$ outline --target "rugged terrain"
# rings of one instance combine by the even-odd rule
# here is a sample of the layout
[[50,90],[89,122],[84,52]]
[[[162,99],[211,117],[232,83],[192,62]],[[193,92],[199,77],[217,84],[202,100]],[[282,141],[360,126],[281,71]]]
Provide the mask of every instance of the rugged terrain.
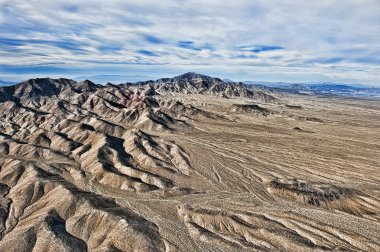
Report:
[[248,87],[241,83],[227,83],[219,79],[192,73],[188,73],[177,77],[137,83],[100,86],[89,81],[77,82],[66,79],[32,79],[13,86],[0,88],[0,251],[380,251],[380,102],[376,100],[284,95]]

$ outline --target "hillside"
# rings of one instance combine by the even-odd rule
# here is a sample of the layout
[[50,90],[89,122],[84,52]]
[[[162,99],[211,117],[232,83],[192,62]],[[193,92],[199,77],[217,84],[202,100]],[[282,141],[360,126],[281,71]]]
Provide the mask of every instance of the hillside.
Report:
[[374,153],[380,150],[378,143],[380,116],[380,106],[376,102],[356,100],[325,100],[321,98],[290,95],[277,98],[276,93],[193,73],[189,73],[175,77],[131,84],[99,85],[87,80],[79,83],[73,80],[41,78],[28,80],[13,86],[0,87],[0,251],[380,251],[380,183],[378,173],[380,161]]

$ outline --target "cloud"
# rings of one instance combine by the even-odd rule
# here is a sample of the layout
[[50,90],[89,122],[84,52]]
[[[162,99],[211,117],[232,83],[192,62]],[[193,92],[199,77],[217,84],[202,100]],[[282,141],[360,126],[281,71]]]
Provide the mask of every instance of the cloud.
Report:
[[150,35],[145,35],[144,38],[147,42],[154,44],[164,44],[164,41],[154,36]]
[[79,7],[75,5],[67,5],[63,7],[64,10],[70,13],[74,13],[79,12]]
[[158,56],[157,54],[151,51],[147,50],[138,50],[137,53],[147,56],[151,57],[152,56]]
[[257,53],[269,51],[272,51],[281,50],[285,48],[280,46],[266,45],[255,45],[253,46],[241,46],[238,48],[242,51],[247,51]]
[[319,58],[315,59],[307,60],[303,63],[308,64],[319,63],[322,64],[332,64],[339,63],[345,60],[345,58],[341,57],[334,57],[332,58]]
[[33,45],[39,45],[43,46],[45,45],[50,46],[53,48],[58,48],[63,49],[69,51],[73,51],[77,52],[84,51],[83,47],[84,47],[88,44],[84,43],[80,43],[76,41],[64,40],[59,41],[57,40],[53,40],[31,39],[17,39],[1,38],[0,36],[0,42],[1,44],[6,46],[10,46],[16,49],[21,47],[21,50],[24,46]]
[[100,45],[98,48],[99,51],[104,54],[108,54],[117,53],[123,49],[123,47],[122,45],[114,44],[102,44],[104,45]]
[[183,48],[192,49],[194,44],[194,42],[192,41],[179,41],[178,44],[179,47]]
[[[79,68],[89,72],[103,68],[111,72],[124,71],[120,66],[133,70],[132,63],[141,70],[145,65],[145,76],[151,71],[172,73],[182,71],[207,69],[211,73],[227,74],[239,78],[257,77],[259,72],[263,74],[270,80],[277,76],[283,76],[284,80],[298,78],[300,72],[309,73],[310,78],[323,78],[361,82],[380,83],[379,71],[380,67],[379,57],[380,53],[380,2],[376,0],[346,0],[344,6],[339,0],[305,2],[301,0],[287,1],[265,0],[240,0],[224,2],[213,0],[163,0],[159,2],[151,0],[110,1],[58,0],[54,1],[42,0],[31,1],[13,0],[0,0],[0,75],[12,76],[12,69],[28,69],[28,76],[33,73],[34,67],[41,67],[42,71],[36,71],[36,76],[45,70],[48,75],[51,68],[42,69],[42,66],[54,66],[59,68],[57,73],[71,75],[70,69]],[[226,69],[233,69],[228,74]]]
[[182,48],[189,49],[197,51],[199,51],[203,50],[199,47],[195,46],[193,41],[179,41],[177,45],[178,45],[178,47]]

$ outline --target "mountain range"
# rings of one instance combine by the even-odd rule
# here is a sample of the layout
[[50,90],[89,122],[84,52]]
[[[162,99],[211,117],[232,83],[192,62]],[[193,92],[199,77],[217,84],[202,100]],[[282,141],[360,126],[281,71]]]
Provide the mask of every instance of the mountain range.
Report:
[[237,97],[244,98],[250,98],[265,101],[274,101],[275,98],[263,90],[250,87],[242,83],[227,83],[218,78],[214,78],[209,76],[194,73],[190,72],[173,78],[164,78],[155,80],[121,84],[116,85],[108,82],[105,86],[96,84],[89,80],[85,80],[80,82],[64,78],[56,79],[45,78],[33,79],[22,82],[14,86],[4,87],[0,90],[0,100],[11,99],[6,95],[10,95],[16,98],[21,98],[26,95],[31,95],[32,92],[35,95],[53,95],[58,96],[62,93],[69,92],[96,91],[94,90],[109,89],[139,89],[143,92],[148,92],[152,94],[168,94],[172,93],[185,94],[192,94],[213,95],[218,97],[229,98]]
[[380,88],[369,86],[357,84],[342,84],[329,82],[313,83],[297,83],[275,82],[246,81],[243,83],[250,86],[262,86],[270,88],[278,92],[292,93],[303,94],[328,95],[350,96],[359,97],[380,97]]
[[10,86],[0,87],[0,251],[65,251],[69,252],[174,251],[380,251],[380,231],[379,158],[375,155],[380,149],[378,142],[380,117],[380,106],[377,101],[362,99],[337,99],[333,97],[280,93],[272,88],[229,81],[190,72],[179,76],[143,82],[99,85],[89,80],[78,81],[62,78],[35,78]]
[[8,86],[16,84],[16,82],[13,82],[0,80],[0,86]]

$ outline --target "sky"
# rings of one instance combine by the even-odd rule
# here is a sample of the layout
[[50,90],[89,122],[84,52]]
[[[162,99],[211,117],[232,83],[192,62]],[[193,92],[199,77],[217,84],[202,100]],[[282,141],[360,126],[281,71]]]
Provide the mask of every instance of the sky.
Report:
[[251,80],[262,81],[358,83],[380,86],[380,0],[323,0],[315,1],[293,0],[238,0],[230,1],[208,0],[128,0],[124,1],[58,0],[0,0],[0,80],[17,81],[39,77],[60,77],[73,78],[98,77],[129,81],[135,79],[169,77],[191,71],[237,81]]

